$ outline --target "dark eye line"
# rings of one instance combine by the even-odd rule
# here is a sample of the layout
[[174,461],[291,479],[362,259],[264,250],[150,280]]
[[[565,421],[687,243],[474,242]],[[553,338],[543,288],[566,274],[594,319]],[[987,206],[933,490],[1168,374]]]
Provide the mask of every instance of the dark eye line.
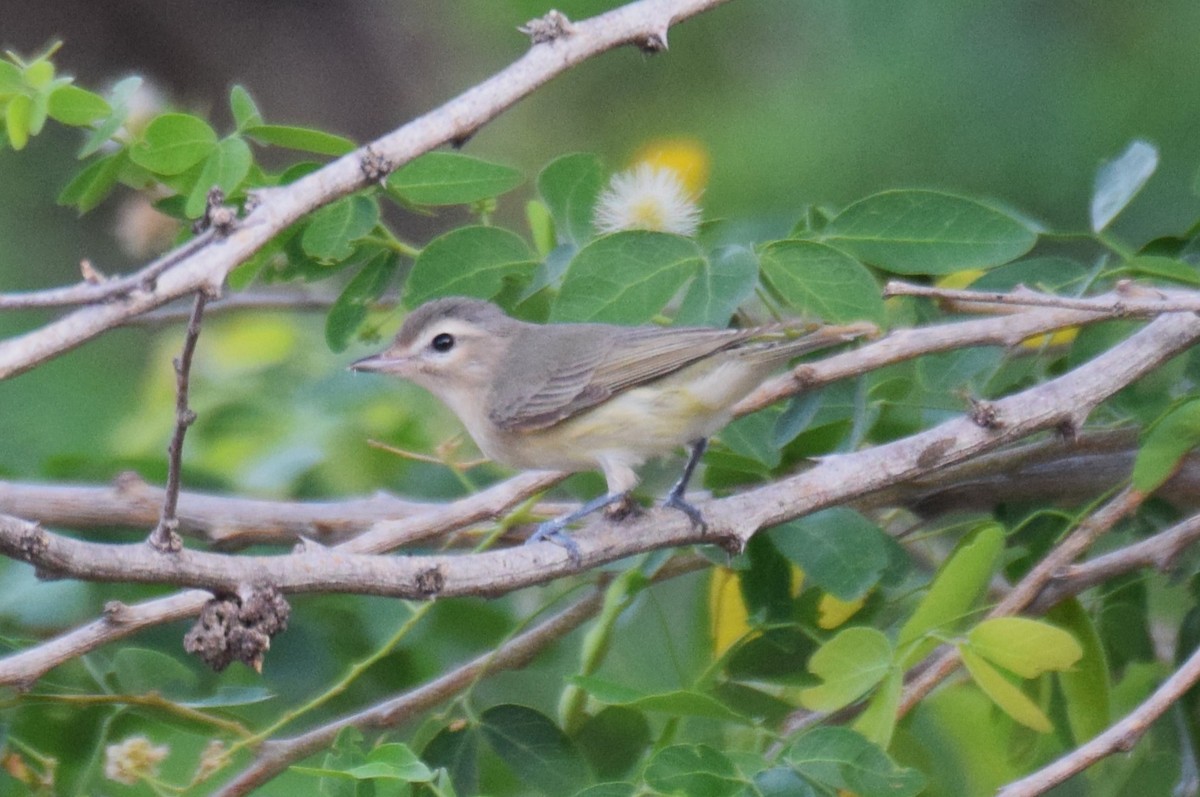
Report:
[[453,335],[446,333],[440,333],[433,338],[430,345],[436,352],[446,352],[453,348],[455,341]]

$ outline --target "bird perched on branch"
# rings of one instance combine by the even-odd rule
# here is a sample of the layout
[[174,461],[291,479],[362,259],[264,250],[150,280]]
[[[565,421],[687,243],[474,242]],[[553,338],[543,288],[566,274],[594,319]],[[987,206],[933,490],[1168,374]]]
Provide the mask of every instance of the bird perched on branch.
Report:
[[730,329],[584,324],[535,324],[512,319],[490,302],[460,297],[432,300],[410,313],[389,349],[351,364],[353,370],[386,373],[410,380],[434,394],[457,415],[483,453],[494,460],[521,468],[571,471],[602,470],[607,480],[607,493],[569,514],[543,523],[528,542],[550,540],[564,547],[575,562],[579,560],[578,545],[564,533],[568,525],[597,510],[626,501],[639,479],[634,469],[647,460],[686,445],[691,453],[680,478],[668,494],[663,506],[677,508],[703,528],[702,512],[684,500],[685,489],[712,435],[732,419],[732,407],[781,364],[803,354],[848,341],[876,331],[871,323],[831,326],[779,324],[756,328]]

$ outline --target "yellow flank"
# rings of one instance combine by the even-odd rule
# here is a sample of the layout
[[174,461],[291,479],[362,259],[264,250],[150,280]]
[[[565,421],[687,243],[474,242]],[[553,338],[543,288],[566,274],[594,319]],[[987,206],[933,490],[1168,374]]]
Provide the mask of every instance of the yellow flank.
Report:
[[[505,441],[509,461],[518,466],[578,470],[606,460],[615,460],[632,468],[653,457],[714,433],[730,420],[730,407],[748,391],[747,385],[758,378],[759,369],[738,362],[706,360],[644,386],[625,391],[594,407],[549,428],[510,435]],[[630,428],[637,428],[640,434],[630,437]]]

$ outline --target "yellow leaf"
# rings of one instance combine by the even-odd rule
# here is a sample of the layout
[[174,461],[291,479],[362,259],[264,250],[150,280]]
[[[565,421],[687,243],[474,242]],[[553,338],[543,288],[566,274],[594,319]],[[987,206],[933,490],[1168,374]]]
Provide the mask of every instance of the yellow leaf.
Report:
[[828,593],[823,595],[819,603],[819,614],[818,625],[823,629],[829,630],[839,627],[858,612],[865,603],[870,592],[852,601],[843,601]]
[[742,597],[737,572],[727,568],[714,568],[710,576],[709,593],[709,609],[714,655],[718,657],[722,655],[749,631],[747,608]]

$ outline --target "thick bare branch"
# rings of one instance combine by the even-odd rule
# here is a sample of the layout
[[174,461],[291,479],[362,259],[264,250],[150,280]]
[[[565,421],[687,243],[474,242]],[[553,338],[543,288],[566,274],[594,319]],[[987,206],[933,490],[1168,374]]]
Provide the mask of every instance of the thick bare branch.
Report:
[[[51,669],[72,658],[151,626],[195,616],[212,596],[208,591],[190,590],[177,595],[129,606],[120,605],[100,619],[48,641],[0,659],[0,685],[31,684]],[[529,472],[448,505],[425,506],[408,521],[395,520],[380,524],[372,533],[344,543],[360,553],[376,553],[389,550],[407,541],[426,537],[499,515],[515,504],[550,486],[559,475]],[[156,512],[155,504],[150,504],[149,512]],[[0,526],[7,521],[0,514]],[[11,518],[7,522],[25,523]]]
[[594,56],[624,44],[646,45],[650,41],[665,42],[668,27],[729,0],[640,0],[573,25],[569,35],[535,45],[513,64],[438,108],[289,185],[258,191],[253,211],[225,237],[214,240],[181,258],[176,251],[167,255],[173,264],[149,283],[145,279],[149,267],[129,277],[137,287],[123,294],[120,301],[83,307],[43,327],[0,342],[0,379],[19,374],[139,315],[196,290],[218,294],[229,271],[253,255],[275,235],[306,214],[371,182],[363,163],[384,163],[394,169],[443,144],[467,139],[483,125],[557,75]]
[[[676,512],[656,510],[628,523],[592,522],[576,536],[585,568],[658,547],[716,541],[741,546],[758,530],[810,512],[858,498],[902,480],[927,474],[1049,428],[1076,431],[1095,405],[1200,339],[1200,317],[1175,313],[1158,319],[1125,341],[1068,374],[991,404],[982,425],[977,416],[955,419],[905,439],[858,452],[827,457],[805,473],[736,496],[709,502],[704,507],[709,533],[702,534]],[[358,539],[339,550],[309,548],[295,554],[273,557],[232,557],[186,550],[165,558],[144,545],[115,546],[71,540],[13,519],[0,523],[0,551],[57,575],[100,581],[163,583],[233,592],[240,584],[270,584],[285,592],[342,591],[415,598],[438,596],[496,594],[549,580],[576,570],[567,553],[555,545],[539,545],[467,556],[433,556],[398,559],[344,553],[364,550]],[[431,513],[430,527],[438,526],[436,513]]]

